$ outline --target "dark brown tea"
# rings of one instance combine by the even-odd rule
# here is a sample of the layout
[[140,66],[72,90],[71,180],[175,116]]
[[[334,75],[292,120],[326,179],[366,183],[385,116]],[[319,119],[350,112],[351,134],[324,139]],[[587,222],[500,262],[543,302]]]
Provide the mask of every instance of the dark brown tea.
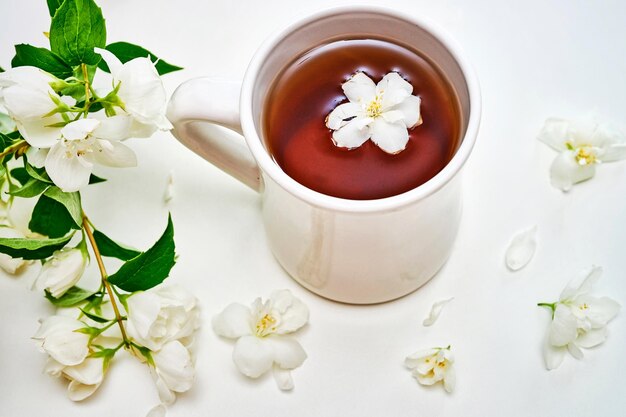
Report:
[[[296,59],[281,72],[274,82],[267,99],[263,123],[266,143],[270,153],[285,173],[304,186],[324,194],[347,199],[362,200],[385,198],[408,191],[424,183],[441,171],[454,155],[460,141],[460,113],[458,100],[449,82],[432,63],[412,50],[386,41],[369,39],[336,41],[311,50]],[[386,153],[369,140],[359,147],[351,150],[335,146],[332,139],[332,131],[325,126],[325,118],[337,105],[348,101],[340,86],[358,71],[362,71],[377,83],[389,72],[397,72],[413,86],[413,94],[421,97],[421,112],[423,123],[409,131],[409,141],[404,151],[394,155]]]

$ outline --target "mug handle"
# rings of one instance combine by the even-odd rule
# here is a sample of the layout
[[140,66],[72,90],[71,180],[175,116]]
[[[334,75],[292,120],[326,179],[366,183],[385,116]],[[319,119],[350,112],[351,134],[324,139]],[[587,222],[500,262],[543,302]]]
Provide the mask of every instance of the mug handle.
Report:
[[260,170],[243,138],[239,110],[239,97],[242,83],[205,77],[201,77],[186,81],[178,87],[172,96],[168,105],[167,116],[173,126],[172,134],[185,146],[217,167],[256,191],[260,191],[261,187]]

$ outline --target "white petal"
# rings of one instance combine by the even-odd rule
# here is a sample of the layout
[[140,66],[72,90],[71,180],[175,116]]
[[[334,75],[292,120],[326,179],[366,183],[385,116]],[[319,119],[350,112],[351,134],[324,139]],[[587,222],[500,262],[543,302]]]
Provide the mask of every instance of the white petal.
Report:
[[444,306],[448,303],[454,299],[454,297],[450,297],[450,298],[436,302],[432,306],[429,315],[423,322],[423,326],[430,326],[435,323],[439,316]]
[[346,96],[350,102],[356,103],[364,105],[375,99],[376,93],[376,86],[373,80],[364,73],[362,72],[358,72],[351,77],[348,81],[342,84],[342,88]]
[[597,266],[593,266],[588,269],[586,269],[579,274],[579,276],[571,280],[560,295],[560,301],[572,300],[584,294],[588,294],[599,279],[602,273],[602,268]]
[[41,118],[22,120],[16,120],[16,124],[20,132],[29,145],[39,148],[47,149],[56,144],[61,136],[61,128],[49,126],[63,121],[62,115],[56,114],[46,118]]
[[291,375],[291,371],[289,370],[281,369],[279,366],[275,365],[273,367],[273,375],[279,389],[285,391],[293,390],[294,386],[293,379]]
[[129,136],[133,138],[147,138],[151,136],[156,132],[157,128],[156,124],[148,123],[142,123],[136,120],[133,120],[130,131]]
[[264,338],[264,342],[270,346],[273,351],[273,362],[283,369],[294,369],[302,365],[308,356],[298,341],[292,338],[283,336],[269,336]]
[[128,332],[130,336],[138,340],[145,346],[152,350],[161,350],[164,340],[156,340],[151,337],[151,329],[158,317],[161,308],[159,298],[152,290],[148,292],[138,292],[134,294],[127,299],[128,313]]
[[453,390],[456,384],[456,374],[455,370],[451,365],[447,370],[443,380],[445,392],[451,393]]
[[163,404],[158,404],[150,410],[146,416],[147,417],[165,417],[166,415],[167,409],[165,405]]
[[99,148],[91,156],[95,162],[101,165],[111,167],[133,167],[137,166],[137,161],[135,153],[132,149],[120,142],[104,140],[98,140]]
[[52,100],[50,95],[58,97],[49,86],[37,89],[22,85],[14,85],[3,90],[3,99],[4,105],[7,109],[12,117],[19,120],[24,120],[36,118],[40,118],[56,109],[57,105]]
[[606,340],[608,331],[607,331],[606,327],[596,329],[592,329],[581,334],[574,342],[578,347],[587,348],[591,348],[596,346],[602,343]]
[[563,360],[567,351],[567,346],[559,346],[561,347],[554,346],[548,341],[545,342],[543,351],[546,368],[549,370],[555,369],[559,367]]
[[551,182],[553,186],[562,190],[563,191],[567,191],[571,189],[572,185],[592,178],[595,174],[595,164],[582,165],[578,164],[575,158],[575,152],[570,150],[565,150],[558,155],[554,160],[551,166],[550,172],[551,176]]
[[170,202],[174,197],[175,193],[174,182],[174,174],[173,170],[171,170],[168,175],[166,182],[166,187],[163,198],[166,204]]
[[550,327],[549,342],[555,346],[564,346],[576,339],[577,335],[577,321],[575,316],[573,315],[568,307],[562,304],[557,304],[552,322],[551,322]]
[[608,297],[595,297],[584,294],[575,299],[577,305],[587,304],[586,316],[589,320],[593,328],[603,327],[618,314],[621,306],[614,300]]
[[336,130],[340,128],[349,122],[353,118],[357,116],[362,111],[360,105],[356,103],[349,102],[347,103],[341,104],[334,109],[327,117],[326,121],[326,125],[329,129]]
[[63,372],[70,378],[82,384],[89,385],[96,385],[102,382],[104,375],[104,363],[103,358],[87,358],[81,363],[75,366],[66,367]]
[[224,337],[233,339],[252,334],[251,313],[249,307],[237,303],[233,303],[228,306],[219,314],[214,317],[212,321],[213,330],[218,335]]
[[125,63],[117,75],[117,78],[121,83],[118,95],[124,103],[124,109],[141,123],[154,124],[158,128],[162,130],[167,130],[171,128],[171,123],[165,118],[166,104],[166,93],[161,79],[152,62],[147,58],[135,58]]
[[65,249],[55,252],[52,258],[43,265],[37,278],[34,284],[39,291],[47,290],[51,293],[53,297],[58,298],[79,281],[83,274],[87,264],[87,258],[80,249],[73,248],[69,249]]
[[96,391],[100,384],[90,385],[83,384],[74,380],[69,383],[68,388],[68,396],[71,400],[76,402],[84,400],[90,396]]
[[[29,163],[36,168],[40,168],[44,167],[46,157],[48,153],[48,149],[43,149],[31,146],[27,149],[26,154]],[[56,144],[56,138],[55,141]]]
[[626,144],[614,144],[605,148],[601,158],[600,158],[602,162],[612,162],[624,159],[626,159]]
[[57,143],[49,152],[45,163],[46,171],[54,183],[64,192],[72,192],[77,191],[88,185],[90,175],[92,171],[93,165],[81,157],[73,155],[66,155],[65,147],[61,143]]
[[413,88],[411,84],[405,80],[396,72],[390,72],[383,77],[376,87],[376,94],[382,97],[382,106],[383,112],[402,102],[411,95]]
[[[12,258],[11,256],[4,254],[0,254],[0,267],[6,272],[10,274],[14,274],[21,268],[26,265],[26,261],[21,258]],[[11,227],[0,227],[0,238],[25,238],[24,234],[18,230]]]
[[107,65],[113,78],[116,79],[118,78],[118,75],[123,65],[121,61],[111,52],[105,49],[98,48],[94,48],[94,52],[100,55]]
[[579,360],[583,359],[584,355],[580,348],[573,343],[575,342],[572,342],[567,345],[567,348],[570,354],[575,358]]
[[155,371],[151,369],[151,375],[152,375],[156,385],[158,394],[160,400],[163,404],[170,405],[174,403],[176,399],[176,394],[171,390],[169,388],[164,381]]
[[178,341],[176,340],[166,343],[161,350],[157,352],[153,352],[153,358],[158,375],[165,383],[169,389],[175,392],[186,392],[192,387],[195,376],[195,371],[189,351]]
[[536,235],[537,227],[535,226],[527,230],[517,233],[512,239],[506,252],[505,258],[507,267],[512,271],[516,271],[522,268],[528,264],[532,258],[535,252],[537,243],[536,242]]
[[273,292],[270,297],[272,309],[277,311],[280,317],[280,321],[278,325],[277,334],[283,334],[296,331],[307,323],[309,318],[309,311],[306,305],[300,300],[292,295],[292,293],[288,290],[279,290]]
[[406,127],[410,129],[421,124],[422,123],[421,112],[421,98],[416,96],[409,96],[400,103],[393,107],[387,112],[383,113],[383,117],[385,117],[386,113],[393,112],[400,112],[402,116],[401,119],[404,123]]
[[233,352],[233,361],[241,373],[252,378],[257,378],[272,368],[274,357],[274,350],[271,344],[267,343],[267,339],[263,339],[253,336],[242,336],[236,343]]
[[380,118],[374,120],[370,126],[371,128],[371,138],[374,143],[384,151],[390,154],[396,154],[404,150],[409,139],[409,135],[406,127],[402,121],[391,124]]
[[563,151],[567,149],[565,142],[573,139],[573,132],[569,122],[565,120],[556,118],[548,118],[545,122],[543,127],[538,136],[539,140],[551,147],[555,150],[559,152]]
[[117,141],[126,139],[131,137],[131,129],[133,120],[130,115],[118,115],[111,117],[109,117],[100,121],[100,125],[95,129],[93,131],[93,136],[99,139],[103,139],[111,141]]
[[337,130],[333,131],[332,138],[336,146],[351,149],[357,148],[370,138],[371,134],[368,125],[372,122],[372,118],[362,117],[364,118],[358,117],[349,122],[345,125]]
[[89,135],[99,126],[101,122],[95,119],[84,118],[71,122],[66,125],[61,129],[61,133],[63,137],[69,140],[78,140],[86,138]]

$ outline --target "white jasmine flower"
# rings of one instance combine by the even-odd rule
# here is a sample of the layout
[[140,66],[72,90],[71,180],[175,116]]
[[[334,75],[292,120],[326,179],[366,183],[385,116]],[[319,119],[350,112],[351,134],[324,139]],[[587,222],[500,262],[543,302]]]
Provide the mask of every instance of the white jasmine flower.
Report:
[[197,298],[178,285],[165,286],[161,285],[149,290],[135,293],[127,299],[128,313],[127,330],[129,335],[139,343],[153,351],[157,351],[170,341],[178,340],[187,346],[192,342],[196,330],[199,326],[199,310]]
[[16,124],[22,136],[32,146],[42,148],[50,148],[60,136],[60,128],[49,126],[64,121],[59,113],[51,114],[60,106],[64,106],[62,99],[52,88],[50,84],[60,80],[48,73],[35,67],[24,66],[10,69],[0,74],[0,104],[5,107]]
[[454,297],[450,297],[450,298],[439,301],[434,303],[431,308],[429,315],[423,322],[423,326],[430,326],[435,323],[442,311],[444,306],[448,303],[454,299]]
[[194,366],[188,349],[178,340],[167,342],[160,351],[152,352],[152,359],[155,367],[150,369],[156,383],[160,399],[165,404],[172,404],[175,400],[175,393],[180,393],[188,391],[192,387],[195,376]]
[[574,122],[550,117],[545,123],[539,135],[538,139],[559,152],[551,167],[551,181],[552,185],[564,191],[571,189],[572,185],[589,179],[595,175],[596,165],[600,163],[617,161],[626,158],[626,139],[623,133],[593,121]]
[[544,351],[544,357],[547,369],[556,369],[562,362],[567,350],[576,358],[581,359],[583,354],[580,348],[590,348],[603,343],[607,337],[607,325],[619,312],[620,306],[616,301],[608,297],[597,297],[590,295],[592,287],[601,276],[602,268],[594,266],[578,279],[572,280],[560,295],[559,301],[551,304],[542,303],[538,305],[552,308],[553,314],[548,333]]
[[434,348],[426,350],[418,351],[408,356],[405,360],[405,365],[412,371],[412,375],[416,378],[419,383],[423,385],[432,385],[442,380],[444,388],[447,392],[451,392],[454,388],[456,381],[455,372],[453,366],[453,357],[449,346],[445,348]]
[[89,260],[87,251],[83,244],[75,248],[63,249],[55,252],[51,258],[44,263],[34,285],[39,291],[48,290],[53,297],[58,298],[79,281],[83,274]]
[[508,268],[512,271],[516,271],[526,266],[532,258],[535,252],[537,244],[536,239],[536,235],[537,227],[535,226],[527,230],[518,233],[514,236],[509,245],[505,255],[505,261]]
[[122,64],[120,60],[113,54],[105,49],[95,48],[96,53],[100,54],[108,66],[113,79],[114,86],[119,88],[117,95],[121,101],[121,108],[133,117],[134,121],[131,136],[136,137],[149,137],[156,129],[165,130],[171,130],[172,126],[165,116],[167,100],[165,89],[153,62],[148,58],[136,58]]
[[279,388],[283,390],[289,390],[293,388],[293,382],[290,371],[298,367],[303,363],[307,356],[300,344],[294,339],[286,335],[300,329],[308,322],[309,312],[307,307],[288,290],[280,290],[272,293],[269,300],[264,302],[258,297],[254,302],[251,308],[237,303],[230,304],[221,313],[214,317],[212,323],[215,333],[226,338],[237,339],[233,353],[233,360],[240,372],[249,377],[256,378],[272,369]]
[[68,397],[73,401],[81,401],[87,398],[94,393],[103,381],[106,364],[103,357],[89,357],[77,365],[71,366],[67,366],[51,358],[50,358],[43,371],[49,375],[57,377],[62,376],[69,380],[68,391]]
[[[6,272],[10,274],[16,274],[22,267],[29,263],[21,258],[13,258],[6,254],[0,254],[0,267]],[[20,231],[12,227],[7,225],[8,226],[0,226],[0,238],[25,238],[24,234]]]
[[47,318],[41,323],[40,327],[36,333],[32,338],[37,341],[42,351],[47,353],[51,358],[62,366],[72,366],[81,364],[85,359],[89,353],[89,335],[77,330],[85,328],[84,323],[71,317],[56,315]]
[[391,72],[384,76],[377,86],[364,72],[358,72],[341,86],[349,102],[336,107],[328,116],[326,120],[326,126],[333,131],[332,137],[336,146],[352,149],[360,146],[370,138],[378,146],[384,151],[391,154],[395,154],[404,150],[409,138],[408,130],[422,123],[420,112],[421,99],[417,96],[411,95],[414,87],[395,72]]
[[127,146],[118,141],[129,137],[131,119],[125,116],[114,116],[103,120],[89,119],[80,119],[70,123],[61,129],[62,138],[49,150],[45,160],[46,171],[54,183],[65,192],[77,191],[87,185],[95,164],[112,167],[129,167],[136,166],[137,162],[134,152]]

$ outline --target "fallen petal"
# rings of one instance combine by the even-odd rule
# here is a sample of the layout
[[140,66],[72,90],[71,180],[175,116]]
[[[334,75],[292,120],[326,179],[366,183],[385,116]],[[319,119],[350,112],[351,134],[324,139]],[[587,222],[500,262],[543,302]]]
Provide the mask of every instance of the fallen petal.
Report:
[[154,407],[147,413],[146,417],[165,417],[167,409],[164,404],[158,404],[158,405]]
[[280,368],[276,363],[273,368],[273,375],[279,389],[286,391],[292,390],[294,387],[293,379],[290,372],[292,371]]
[[507,267],[512,271],[516,271],[522,268],[528,264],[532,258],[535,252],[537,243],[536,242],[536,235],[537,227],[535,226],[522,232],[517,233],[512,239],[506,252],[505,258]]
[[454,297],[450,297],[450,298],[436,302],[432,306],[429,315],[423,322],[423,326],[430,326],[435,323],[439,316],[444,306],[448,303],[454,299]]

